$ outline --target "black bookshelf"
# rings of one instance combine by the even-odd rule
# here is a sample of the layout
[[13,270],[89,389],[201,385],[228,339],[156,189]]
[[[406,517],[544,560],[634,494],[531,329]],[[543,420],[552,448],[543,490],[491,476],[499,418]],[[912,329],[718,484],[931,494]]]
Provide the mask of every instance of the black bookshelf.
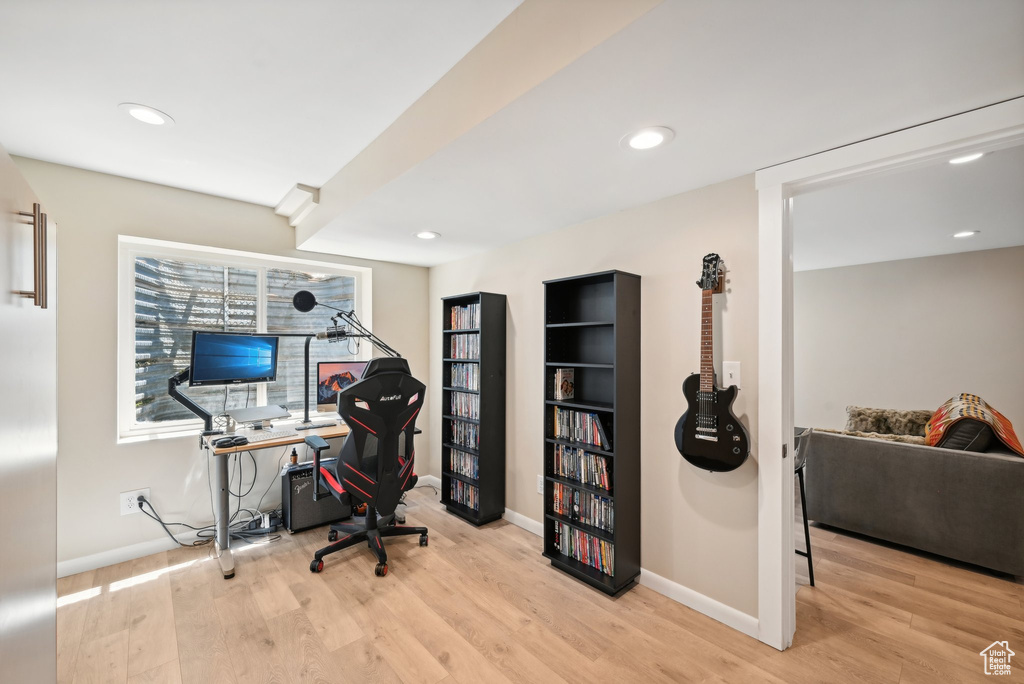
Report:
[[[613,596],[629,587],[640,574],[640,277],[617,270],[545,282],[544,445],[544,556],[559,569]],[[572,434],[559,436],[556,429],[556,410],[585,414],[581,424],[600,428],[586,432],[593,440],[581,441]],[[559,369],[573,369],[574,390],[572,398],[558,397],[554,380]],[[584,545],[591,559],[574,550],[570,543]],[[583,515],[573,513],[574,496],[578,496]],[[555,493],[561,491],[561,507]]]
[[[506,299],[505,295],[480,292],[443,298],[443,336],[442,417],[441,500],[448,511],[476,525],[482,525],[502,517],[505,507]],[[453,320],[452,312],[471,305],[479,307],[478,316],[472,320]],[[459,490],[453,491],[453,486],[476,496],[459,501]],[[464,349],[453,350],[453,339],[466,345]],[[453,398],[463,403],[453,405]]]

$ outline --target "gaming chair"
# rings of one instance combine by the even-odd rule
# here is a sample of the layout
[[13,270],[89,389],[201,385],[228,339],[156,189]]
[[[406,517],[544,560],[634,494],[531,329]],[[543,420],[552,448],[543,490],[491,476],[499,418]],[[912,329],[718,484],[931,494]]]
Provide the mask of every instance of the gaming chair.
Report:
[[314,472],[319,473],[318,484],[314,490],[314,501],[322,497],[321,485],[337,498],[345,503],[345,497],[367,504],[364,522],[332,524],[328,536],[329,545],[317,551],[310,567],[311,572],[318,573],[323,570],[325,556],[365,541],[378,560],[375,570],[376,576],[385,576],[388,570],[387,557],[382,538],[418,534],[420,547],[428,544],[428,528],[395,525],[395,511],[403,493],[413,488],[419,478],[413,473],[415,420],[424,402],[425,385],[411,376],[407,360],[400,358],[375,358],[368,363],[361,380],[338,393],[338,412],[351,429],[334,463],[321,466],[321,454],[330,445],[317,435],[306,436],[305,442],[314,452]]

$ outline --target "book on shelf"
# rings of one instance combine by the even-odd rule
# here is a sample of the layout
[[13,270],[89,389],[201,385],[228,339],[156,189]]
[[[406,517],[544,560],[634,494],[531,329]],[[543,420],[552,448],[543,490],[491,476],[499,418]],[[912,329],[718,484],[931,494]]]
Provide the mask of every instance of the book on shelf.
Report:
[[479,391],[479,365],[474,363],[452,363],[450,373],[450,387]]
[[559,368],[555,370],[554,381],[554,399],[560,401],[574,398],[574,376],[575,372],[573,368]]
[[610,499],[594,494],[581,491],[560,483],[553,483],[552,506],[553,512],[575,522],[604,530],[610,533],[614,532],[614,507]]
[[467,334],[455,334],[451,335],[450,344],[450,358],[459,359],[479,359],[480,353],[480,337],[479,333],[471,333]]
[[479,427],[477,424],[458,421],[448,421],[451,423],[450,427],[451,441],[454,445],[474,450],[478,450],[479,446]]
[[552,462],[553,474],[557,476],[578,481],[583,484],[600,488],[610,492],[612,488],[611,483],[611,475],[608,458],[588,452],[582,448],[559,444],[553,444]]
[[474,479],[479,479],[479,460],[477,456],[452,448],[450,454],[450,470],[456,474]]
[[479,395],[459,392],[452,392],[450,400],[450,415],[475,420],[479,420],[480,416],[480,399]]
[[554,409],[554,416],[555,438],[589,444],[604,450],[611,450],[610,442],[607,437],[600,417],[594,413],[561,408],[555,405]]
[[451,500],[474,510],[479,510],[479,490],[477,487],[456,479],[451,479],[450,486],[450,494]]
[[452,306],[450,312],[450,321],[452,330],[476,329],[480,327],[480,303],[479,302],[461,306]]
[[555,548],[559,553],[598,570],[609,576],[614,578],[614,545],[561,522],[555,521],[554,526],[553,542]]

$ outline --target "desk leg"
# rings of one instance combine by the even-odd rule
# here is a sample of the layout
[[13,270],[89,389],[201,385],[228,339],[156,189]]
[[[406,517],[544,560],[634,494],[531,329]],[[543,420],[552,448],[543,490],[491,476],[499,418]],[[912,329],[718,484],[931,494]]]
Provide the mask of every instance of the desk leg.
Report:
[[230,512],[228,481],[228,463],[229,453],[213,457],[217,460],[214,470],[214,483],[216,508],[215,512],[216,524],[216,547],[217,555],[225,579],[230,579],[234,577],[234,563],[230,543],[229,524]]

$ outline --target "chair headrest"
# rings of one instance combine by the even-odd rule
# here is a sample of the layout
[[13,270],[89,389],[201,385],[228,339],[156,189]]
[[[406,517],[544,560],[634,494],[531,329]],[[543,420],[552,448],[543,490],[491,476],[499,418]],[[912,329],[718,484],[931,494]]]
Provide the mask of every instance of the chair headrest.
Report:
[[367,378],[377,373],[392,372],[399,372],[411,375],[410,367],[406,359],[399,357],[394,358],[390,357],[378,357],[370,360],[365,370],[362,377]]

